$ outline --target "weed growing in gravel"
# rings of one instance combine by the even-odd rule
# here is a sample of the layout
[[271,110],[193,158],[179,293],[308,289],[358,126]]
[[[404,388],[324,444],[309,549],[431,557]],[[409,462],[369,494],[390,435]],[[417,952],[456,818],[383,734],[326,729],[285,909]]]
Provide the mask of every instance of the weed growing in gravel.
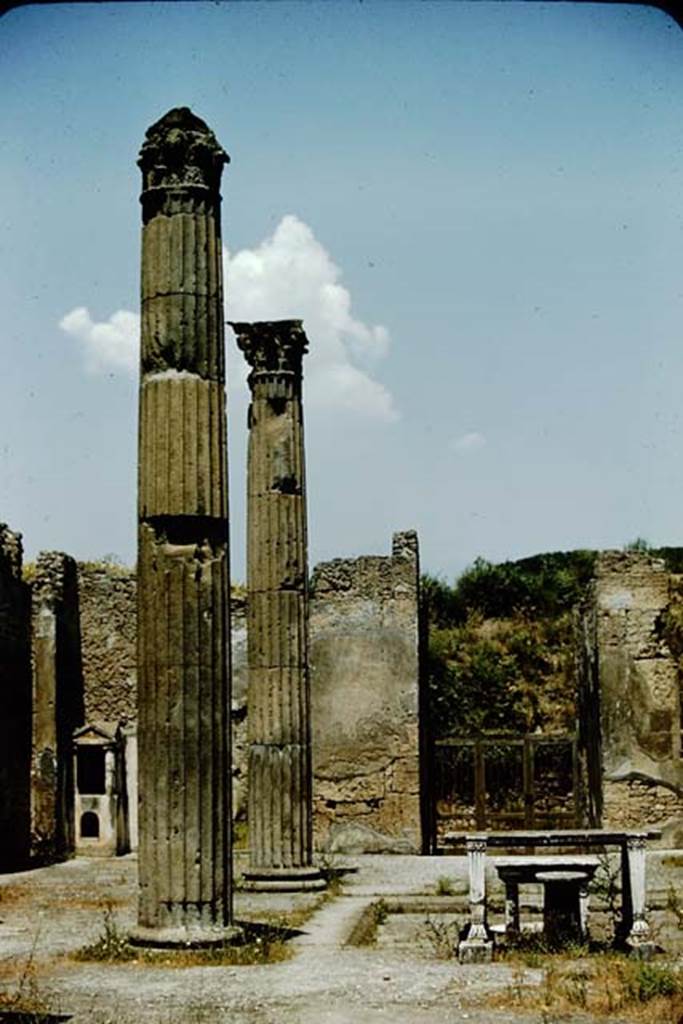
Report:
[[10,909],[13,905],[19,904],[28,899],[30,892],[30,887],[25,884],[9,883],[0,886],[0,914],[4,914],[6,910]]
[[537,968],[548,964],[551,958],[560,952],[563,958],[576,960],[588,955],[590,951],[589,944],[569,941],[563,944],[559,950],[554,944],[549,943],[543,933],[531,933],[520,933],[514,940],[507,939],[506,944],[495,952],[495,959],[511,963],[520,962],[529,968]]
[[343,864],[336,853],[322,850],[318,853],[316,859],[316,865],[327,883],[326,894],[329,899],[337,896],[341,893],[343,886],[343,877],[350,869]]
[[459,931],[457,920],[449,922],[427,916],[419,935],[419,939],[433,955],[440,959],[449,959],[456,956]]
[[126,934],[120,930],[111,902],[106,902],[103,911],[103,927],[98,939],[93,943],[85,947],[76,954],[77,959],[89,960],[112,961],[131,959],[129,952],[129,946]]
[[31,1024],[51,1024],[55,1022],[68,1019],[50,1008],[44,993],[40,991],[35,963],[35,957],[40,935],[39,931],[35,936],[27,958],[13,991],[0,992],[0,1022],[7,1017],[17,1024],[21,1024],[25,1021]]
[[603,853],[599,855],[599,865],[589,887],[591,893],[603,902],[609,915],[612,931],[612,938],[616,938],[622,918],[621,867],[616,861],[610,860],[609,856]]
[[543,1021],[555,1020],[560,1015],[581,1012],[590,1015],[591,1019],[600,1019],[619,1013],[624,1020],[638,1021],[642,1024],[679,1024],[683,1017],[683,970],[666,963],[633,960],[614,954],[603,954],[593,957],[570,961],[563,957],[551,957],[544,970],[542,980],[527,978],[523,967],[516,966],[508,989],[491,997],[490,1004],[499,1009],[506,1007],[541,1011]]
[[677,890],[672,882],[667,889],[666,910],[674,917],[678,929],[683,929],[683,908]]
[[286,912],[276,912],[260,911],[259,916],[259,921],[287,932],[292,936],[311,918],[316,911],[329,901],[330,895],[326,890],[318,896],[315,900],[291,909]]
[[128,940],[126,933],[120,930],[111,906],[107,904],[103,912],[103,929],[97,940],[75,952],[72,956],[79,961],[96,961],[112,963],[125,963],[169,967],[245,965],[263,964],[280,962],[289,958],[290,950],[285,944],[295,933],[295,929],[285,916],[263,924],[250,922],[244,923],[244,941],[239,944],[225,944],[209,948],[159,949],[134,946]]
[[403,913],[403,907],[399,904],[389,905],[384,899],[380,898],[368,906],[360,919],[356,924],[347,940],[347,944],[351,946],[369,946],[376,942],[378,928],[385,923],[390,913]]
[[389,915],[389,907],[387,903],[384,899],[380,898],[373,906],[374,919],[376,928],[383,925],[386,921]]

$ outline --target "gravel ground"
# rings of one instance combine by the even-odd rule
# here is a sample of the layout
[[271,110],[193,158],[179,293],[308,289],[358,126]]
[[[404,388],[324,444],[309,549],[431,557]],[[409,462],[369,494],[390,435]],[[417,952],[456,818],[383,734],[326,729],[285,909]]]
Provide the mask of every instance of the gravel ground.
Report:
[[[34,871],[0,876],[0,990],[13,993],[19,985],[46,1001],[52,1010],[72,1014],[72,1024],[204,1024],[372,1024],[387,1020],[401,1024],[444,1024],[448,1022],[539,1024],[539,1015],[485,1009],[486,996],[513,983],[515,970],[505,964],[460,965],[454,960],[437,960],[426,943],[416,941],[413,933],[391,926],[376,945],[356,948],[344,945],[349,933],[368,906],[378,898],[434,895],[438,878],[448,875],[455,896],[466,893],[466,858],[368,856],[338,861],[335,867],[346,868],[342,895],[322,903],[291,942],[293,955],[288,961],[264,965],[179,967],[130,963],[82,963],[69,958],[69,954],[102,935],[104,909],[109,903],[123,932],[135,922],[136,859],[131,856],[113,859],[77,859]],[[254,920],[319,904],[319,896],[236,893],[236,918]],[[660,896],[669,884],[673,868],[661,867],[662,854],[651,857],[651,876]],[[528,981],[540,980],[541,971],[526,971]]]

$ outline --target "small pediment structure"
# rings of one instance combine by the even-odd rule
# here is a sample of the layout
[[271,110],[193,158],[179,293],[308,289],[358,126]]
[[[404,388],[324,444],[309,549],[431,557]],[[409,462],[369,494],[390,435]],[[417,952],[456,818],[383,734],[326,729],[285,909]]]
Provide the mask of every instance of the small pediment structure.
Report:
[[124,851],[127,847],[125,772],[123,735],[120,721],[91,721],[76,729],[73,734],[76,825],[75,845],[77,854],[88,856],[111,856]]
[[95,721],[87,723],[74,731],[73,736],[73,741],[76,746],[89,744],[91,745],[114,746],[120,743],[121,737],[120,721],[110,722]]

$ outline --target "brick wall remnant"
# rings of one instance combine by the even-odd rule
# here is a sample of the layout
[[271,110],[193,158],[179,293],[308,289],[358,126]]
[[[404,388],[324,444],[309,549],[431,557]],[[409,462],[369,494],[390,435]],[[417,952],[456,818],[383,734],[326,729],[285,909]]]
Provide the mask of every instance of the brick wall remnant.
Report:
[[582,749],[586,760],[591,824],[609,826],[629,823],[661,825],[664,819],[683,823],[683,767],[681,763],[681,730],[679,669],[665,638],[665,615],[671,599],[671,579],[664,562],[645,553],[606,551],[597,556],[594,578],[583,606],[579,628],[578,663]]
[[420,785],[419,562],[416,532],[394,533],[391,557],[375,556],[335,560],[316,566],[311,583],[311,688],[313,735],[314,823],[317,845],[333,850],[419,852],[422,848]]
[[[419,850],[421,827],[417,807],[418,775],[417,728],[419,716],[413,703],[417,689],[417,553],[411,534],[395,536],[394,557],[377,556],[337,560],[318,566],[313,575],[310,642],[319,678],[312,686],[312,722],[314,733],[316,843],[368,850]],[[84,721],[125,720],[126,747],[131,845],[136,845],[135,813],[137,805],[134,786],[137,718],[136,699],[136,570],[104,563],[78,564],[78,581],[85,710]],[[237,821],[246,818],[248,778],[248,744],[246,599],[235,595],[231,600],[232,672],[233,813]],[[360,658],[370,690],[357,707],[356,681],[345,697],[345,679]],[[386,709],[372,709],[372,692],[378,678],[389,694]],[[337,753],[352,760],[333,767]],[[342,727],[338,746],[332,740],[340,722]],[[404,807],[400,815],[389,814],[390,807]],[[329,727],[319,717],[333,713]],[[370,712],[370,721],[362,722],[364,709]],[[347,652],[344,636],[348,634],[352,642]],[[324,742],[317,756],[315,740]],[[410,783],[400,788],[407,773]],[[361,647],[370,653],[363,659]],[[361,756],[356,769],[353,758]],[[366,785],[362,775],[369,769]]]
[[74,794],[72,736],[74,729],[83,724],[83,689],[77,575],[74,559],[62,552],[42,552],[37,559],[32,587],[33,724],[31,836],[33,857],[50,860],[63,857],[74,850]]
[[136,699],[136,650],[137,632],[136,609],[136,571],[122,566],[88,562],[78,564],[78,583],[82,648],[82,664],[84,687],[85,721],[104,721],[135,720],[137,716]]
[[[124,721],[125,762],[129,793],[128,808],[132,846],[137,849],[137,800],[133,798],[137,788],[136,740],[137,736],[137,660],[136,650],[137,628],[136,608],[137,596],[137,578],[135,569],[113,563],[78,563],[78,579],[86,721]],[[233,595],[231,602],[232,686],[233,812],[235,820],[246,820],[247,780],[247,692],[246,601],[244,597]]]
[[26,865],[29,856],[30,842],[31,702],[30,623],[30,593],[28,585],[22,580],[22,550],[21,535],[10,530],[6,524],[0,524],[0,871],[13,870]]

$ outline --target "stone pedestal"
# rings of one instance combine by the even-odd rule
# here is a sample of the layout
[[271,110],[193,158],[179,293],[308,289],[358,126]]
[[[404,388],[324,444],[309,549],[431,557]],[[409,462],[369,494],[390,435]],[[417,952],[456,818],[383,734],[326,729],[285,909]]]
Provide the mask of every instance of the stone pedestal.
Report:
[[625,946],[633,957],[641,959],[648,959],[655,953],[656,948],[646,916],[646,884],[645,880],[646,866],[646,837],[639,835],[629,835],[622,847],[621,857],[622,865],[622,899],[623,903],[622,924],[622,936]]
[[233,938],[231,883],[230,670],[227,653],[230,624],[224,350],[219,184],[227,157],[209,128],[186,107],[172,110],[148,130],[138,161],[143,173],[142,334],[139,440],[138,655],[139,752],[139,909],[135,941],[156,945],[205,945]]
[[539,871],[536,875],[537,880],[544,885],[543,926],[545,938],[552,947],[560,947],[569,942],[583,942],[587,940],[588,877],[586,871],[561,871],[547,872]]
[[467,838],[466,844],[469,872],[470,890],[469,894],[470,920],[465,938],[458,945],[458,960],[463,963],[486,963],[492,960],[493,946],[486,920],[486,909],[485,865],[487,845],[486,835]]
[[248,665],[249,797],[248,804],[250,863],[244,882],[253,889],[284,890],[323,888],[324,880],[312,864],[312,811],[307,617],[308,613],[307,546],[303,427],[301,394],[302,358],[308,344],[300,320],[233,324],[238,343],[252,369],[249,378],[252,400],[249,413],[247,585],[248,589]]

